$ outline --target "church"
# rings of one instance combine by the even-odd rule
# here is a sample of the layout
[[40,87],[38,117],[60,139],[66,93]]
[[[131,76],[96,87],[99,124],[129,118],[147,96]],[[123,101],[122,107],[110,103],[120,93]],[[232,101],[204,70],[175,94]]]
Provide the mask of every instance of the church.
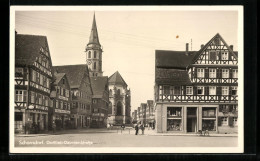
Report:
[[97,27],[96,23],[95,14],[94,14],[91,32],[89,40],[85,50],[86,54],[86,60],[89,71],[90,78],[93,91],[92,105],[93,109],[92,114],[92,127],[99,127],[108,123],[115,125],[118,124],[130,124],[131,116],[130,117],[131,109],[131,93],[126,82],[125,82],[123,78],[117,70],[111,77],[103,76],[102,65],[102,51],[103,53],[102,47],[99,41]]

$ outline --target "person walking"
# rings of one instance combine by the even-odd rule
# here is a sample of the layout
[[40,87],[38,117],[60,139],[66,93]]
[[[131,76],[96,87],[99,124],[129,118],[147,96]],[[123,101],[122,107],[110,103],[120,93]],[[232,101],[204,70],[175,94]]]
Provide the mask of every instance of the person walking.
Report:
[[144,124],[141,125],[142,135],[144,135],[144,132],[145,128]]
[[136,130],[135,135],[138,135],[138,132],[139,128],[137,123],[135,126],[135,132]]

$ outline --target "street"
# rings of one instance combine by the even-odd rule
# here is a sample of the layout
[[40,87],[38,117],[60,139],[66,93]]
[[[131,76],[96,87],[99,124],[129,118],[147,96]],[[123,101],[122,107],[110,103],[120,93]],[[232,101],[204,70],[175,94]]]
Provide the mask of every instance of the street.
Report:
[[[130,135],[128,130],[124,130],[121,134],[120,130],[92,129],[81,129],[79,130],[70,130],[54,134],[45,134],[15,135],[15,147],[72,147],[233,147],[237,146],[238,137],[222,136],[221,137],[215,136],[210,136],[208,137],[192,135],[184,136],[183,135],[173,136],[147,135],[134,135],[134,129],[130,130]],[[150,132],[146,129],[146,133]]]

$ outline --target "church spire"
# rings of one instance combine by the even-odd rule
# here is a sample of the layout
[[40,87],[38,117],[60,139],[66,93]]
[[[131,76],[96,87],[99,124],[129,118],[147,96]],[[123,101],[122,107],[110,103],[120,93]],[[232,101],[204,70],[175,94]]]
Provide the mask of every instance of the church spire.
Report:
[[91,44],[96,44],[100,46],[98,35],[97,27],[95,18],[95,14],[94,12],[92,27],[90,36],[88,45]]

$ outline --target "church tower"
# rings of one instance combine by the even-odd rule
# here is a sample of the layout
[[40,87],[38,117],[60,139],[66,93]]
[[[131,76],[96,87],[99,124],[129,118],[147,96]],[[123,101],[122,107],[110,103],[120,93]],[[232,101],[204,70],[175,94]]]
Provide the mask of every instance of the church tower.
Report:
[[95,17],[95,12],[94,14],[92,26],[91,32],[89,40],[89,42],[87,45],[85,50],[86,54],[86,60],[89,70],[90,77],[94,77],[103,76],[102,67],[102,48],[100,44],[98,34]]

